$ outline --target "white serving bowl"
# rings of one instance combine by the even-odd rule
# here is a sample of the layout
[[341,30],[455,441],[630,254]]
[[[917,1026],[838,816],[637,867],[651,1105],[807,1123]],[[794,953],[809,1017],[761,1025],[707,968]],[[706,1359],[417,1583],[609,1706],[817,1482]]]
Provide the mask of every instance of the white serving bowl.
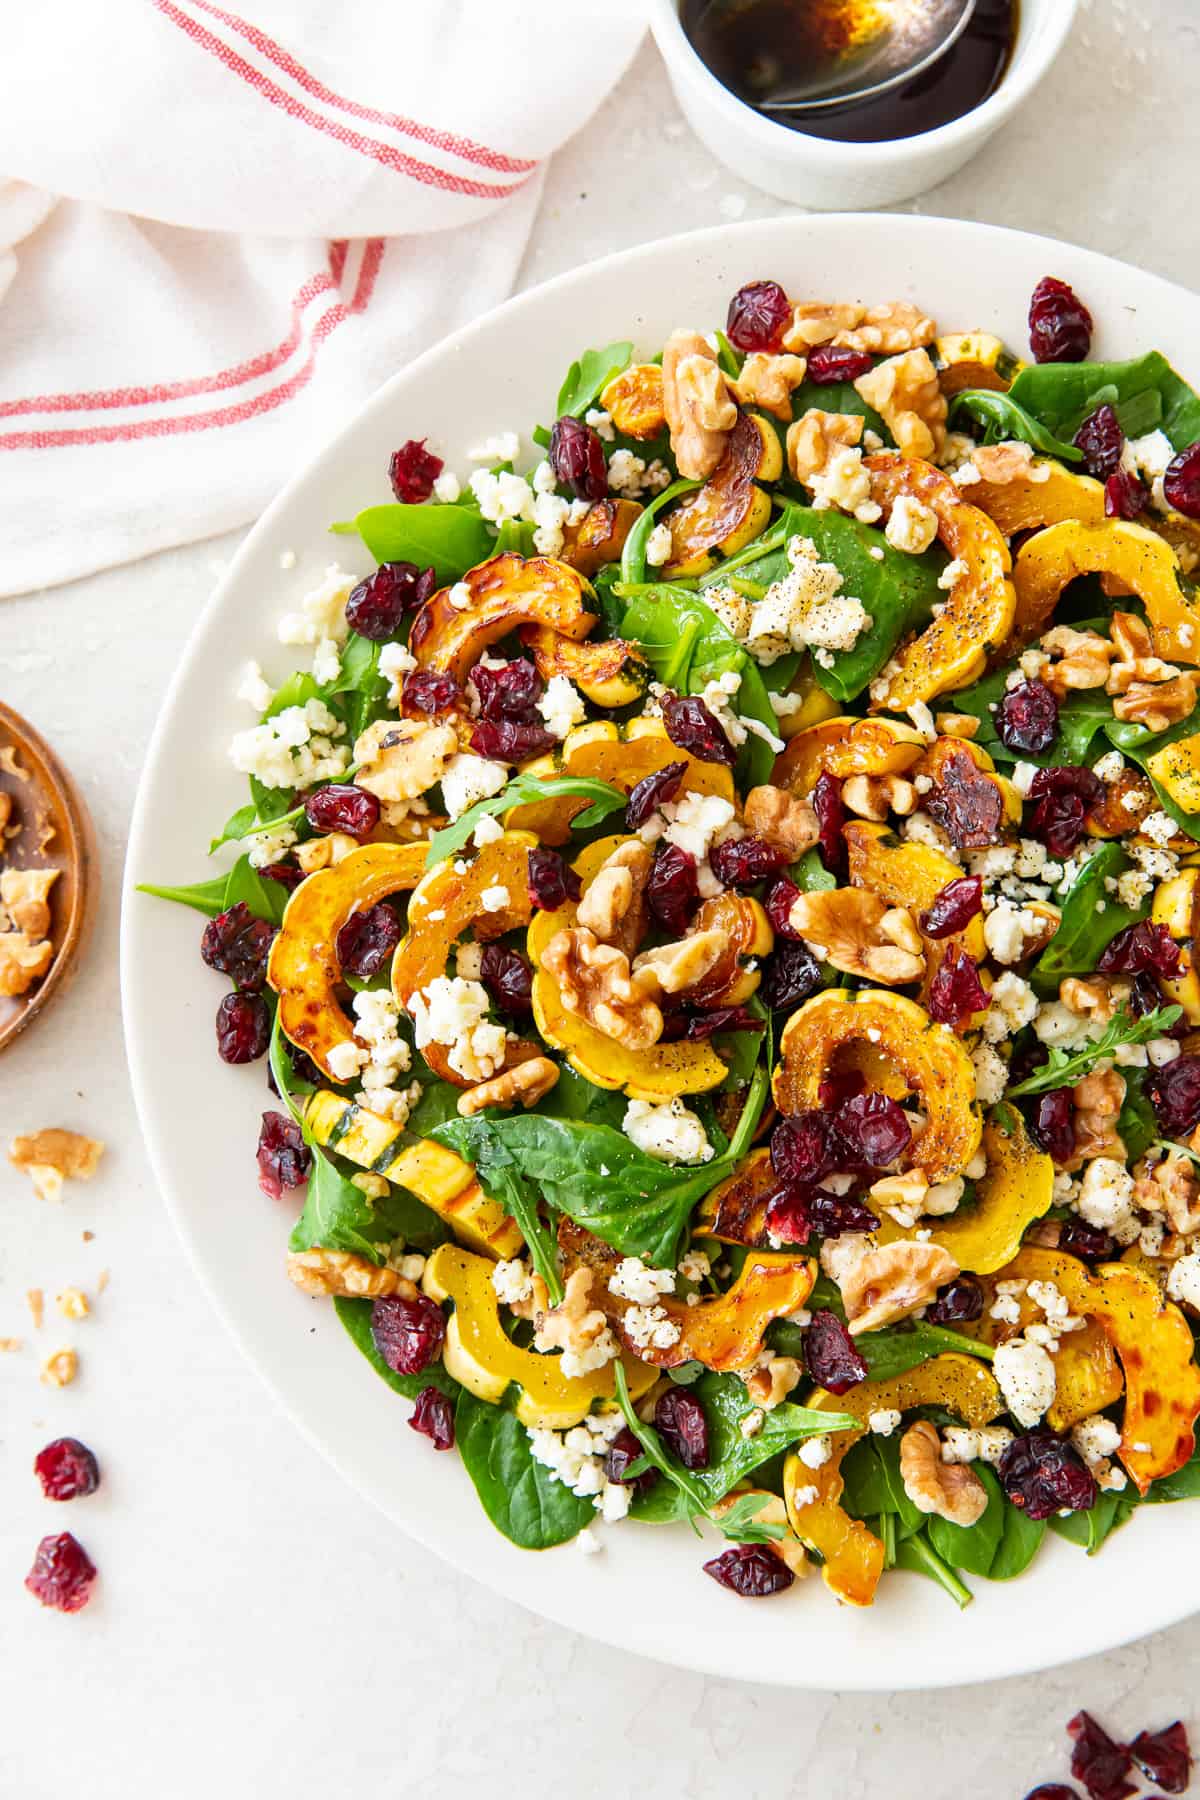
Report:
[[1031,94],[1052,65],[1071,29],[1079,0],[1021,0],[1017,40],[1009,66],[993,96],[961,118],[915,137],[874,143],[846,143],[809,135],[773,121],[736,98],[712,73],[690,43],[680,23],[679,0],[650,0],[650,23],[680,105],[695,132],[713,155],[748,182],[786,201],[822,210],[857,210],[893,204],[935,186],[965,164]]

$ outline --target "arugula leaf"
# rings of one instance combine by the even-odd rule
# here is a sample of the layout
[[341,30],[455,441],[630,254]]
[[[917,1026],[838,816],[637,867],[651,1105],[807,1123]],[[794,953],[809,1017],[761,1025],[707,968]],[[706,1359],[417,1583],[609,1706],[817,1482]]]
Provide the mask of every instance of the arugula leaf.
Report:
[[1008,1098],[1040,1093],[1075,1083],[1100,1060],[1110,1057],[1115,1049],[1126,1044],[1140,1044],[1165,1035],[1181,1016],[1182,1007],[1168,1005],[1134,1020],[1125,1007],[1119,1008],[1100,1037],[1089,1041],[1070,1053],[1058,1046],[1050,1048],[1049,1060],[1024,1081],[1007,1090]]
[[1063,901],[1061,921],[1052,939],[1034,965],[1030,977],[1036,989],[1043,994],[1057,994],[1060,981],[1066,976],[1092,974],[1104,949],[1121,930],[1145,916],[1149,902],[1133,909],[1125,906],[1107,886],[1130,866],[1129,860],[1116,842],[1105,842],[1080,870]]
[[856,1338],[855,1345],[867,1362],[870,1380],[886,1381],[906,1372],[935,1356],[949,1352],[963,1353],[984,1361],[991,1361],[995,1351],[983,1342],[968,1338],[950,1329],[919,1321],[908,1327],[898,1326],[863,1334]]
[[456,1446],[489,1520],[502,1534],[521,1549],[543,1550],[570,1540],[597,1517],[591,1499],[577,1496],[534,1459],[528,1432],[512,1412],[478,1399],[463,1388],[459,1393],[455,1410]]
[[787,1527],[782,1524],[771,1524],[760,1520],[755,1516],[763,1504],[760,1494],[748,1493],[735,1499],[730,1507],[723,1512],[718,1523],[725,1537],[740,1543],[768,1543],[781,1541],[787,1534]]
[[1082,453],[1073,443],[1063,442],[1026,410],[1015,396],[1017,384],[1007,393],[984,390],[962,390],[950,400],[950,418],[963,411],[985,427],[985,443],[1014,440],[1026,442],[1038,453],[1052,456],[1068,464],[1082,462]]
[[592,406],[605,386],[628,366],[632,356],[633,346],[630,341],[618,341],[598,349],[587,349],[569,367],[556,401],[556,418],[568,414],[578,417]]
[[432,566],[440,586],[454,581],[488,557],[494,551],[494,539],[476,508],[460,505],[394,503],[367,508],[355,515],[354,526],[378,563],[406,560],[423,568]]
[[536,1270],[545,1283],[554,1306],[563,1299],[563,1286],[559,1270],[554,1233],[540,1219],[537,1195],[518,1158],[511,1153],[495,1128],[501,1116],[485,1111],[468,1118],[448,1119],[436,1128],[434,1136],[474,1164],[476,1175],[486,1194],[504,1208],[519,1225]]
[[1050,431],[1062,438],[1073,438],[1085,418],[1106,401],[1114,406],[1125,435],[1138,436],[1160,427],[1178,451],[1200,438],[1200,399],[1160,352],[1153,351],[1125,362],[1048,363],[1026,367],[1015,380],[1008,397],[1034,415]]
[[440,1359],[432,1363],[418,1374],[407,1375],[396,1372],[383,1359],[376,1348],[371,1330],[372,1300],[337,1297],[334,1301],[335,1312],[352,1341],[382,1379],[395,1391],[408,1398],[415,1398],[425,1387],[434,1386],[453,1400],[461,1393],[459,1385],[446,1371]]
[[598,778],[564,775],[545,779],[518,771],[500,793],[475,803],[450,824],[430,837],[426,867],[431,868],[457,854],[469,841],[482,817],[500,814],[518,805],[567,796],[586,798],[592,803],[573,820],[572,829],[588,829],[628,803],[628,793]]
[[248,855],[243,855],[226,874],[188,886],[172,887],[138,884],[136,891],[190,907],[210,917],[215,917],[241,900],[254,916],[276,925],[281,923],[289,892],[281,883],[265,877],[251,866]]

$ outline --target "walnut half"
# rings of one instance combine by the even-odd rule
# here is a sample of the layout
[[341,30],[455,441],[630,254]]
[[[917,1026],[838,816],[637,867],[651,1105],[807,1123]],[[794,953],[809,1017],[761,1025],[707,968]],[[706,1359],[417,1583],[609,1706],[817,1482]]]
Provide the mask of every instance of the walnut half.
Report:
[[658,980],[652,969],[632,973],[628,956],[613,946],[600,943],[593,932],[582,926],[557,932],[541,954],[541,967],[558,982],[559,998],[562,1006],[629,1050],[647,1050],[661,1038],[663,1017],[654,997],[659,990]]
[[737,408],[729,393],[714,351],[704,338],[693,331],[677,330],[667,339],[662,358],[663,403],[672,449],[680,476],[704,480],[714,472],[724,453],[729,433],[737,421]]
[[931,1301],[939,1288],[959,1274],[959,1263],[942,1247],[932,1242],[898,1241],[871,1249],[852,1263],[838,1279],[852,1336],[877,1329],[909,1315]]
[[890,908],[874,894],[864,889],[848,888],[801,894],[793,903],[789,916],[790,925],[808,942],[815,953],[841,970],[888,986],[918,981],[925,973],[925,958],[921,939],[909,913],[904,908]]
[[462,1093],[456,1103],[459,1115],[470,1116],[486,1108],[520,1104],[528,1108],[533,1106],[553,1088],[559,1079],[560,1069],[550,1058],[536,1056],[505,1070]]
[[398,1295],[406,1299],[414,1299],[418,1291],[414,1283],[392,1268],[377,1266],[358,1254],[316,1248],[305,1252],[288,1252],[287,1273],[292,1282],[304,1292],[315,1297],[375,1298]]
[[932,1423],[922,1420],[909,1427],[901,1438],[899,1456],[901,1475],[906,1495],[922,1513],[936,1515],[953,1524],[968,1527],[977,1523],[988,1505],[988,1495],[983,1483],[968,1465],[942,1463],[939,1433]]

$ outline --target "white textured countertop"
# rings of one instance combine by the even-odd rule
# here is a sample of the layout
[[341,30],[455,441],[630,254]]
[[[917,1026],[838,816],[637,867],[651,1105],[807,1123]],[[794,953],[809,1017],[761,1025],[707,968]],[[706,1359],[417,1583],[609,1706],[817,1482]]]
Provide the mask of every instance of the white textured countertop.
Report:
[[[48,735],[81,781],[101,833],[106,888],[98,935],[76,987],[0,1063],[0,1134],[61,1122],[107,1139],[103,1174],[59,1208],[34,1201],[25,1180],[0,1163],[0,1335],[21,1335],[25,1349],[0,1359],[0,1629],[5,1655],[0,1791],[8,1800],[287,1795],[289,1800],[378,1793],[513,1794],[535,1786],[582,1797],[648,1788],[665,1796],[821,1795],[844,1800],[1017,1800],[1038,1781],[1065,1778],[1065,1720],[1083,1704],[1122,1734],[1190,1714],[1200,1620],[1125,1650],[1048,1675],[944,1694],[838,1698],[707,1679],[630,1659],[523,1613],[415,1548],[349,1490],[281,1415],[222,1329],[175,1241],[144,1159],[124,1068],[117,997],[117,897],[129,808],[164,683],[234,535],[0,607],[0,691]],[[1183,181],[1200,163],[1194,88],[1200,41],[1192,0],[1160,0],[1151,8],[1088,0],[1072,43],[1036,101],[956,179],[917,202],[921,211],[970,217],[1071,238],[1200,288],[1200,235]],[[680,122],[654,51],[646,47],[618,93],[554,164],[521,279],[525,286],[635,241],[781,209],[719,169]],[[103,1575],[94,1604],[75,1619],[41,1612],[20,1586],[40,1535],[70,1527],[85,1541]],[[50,1508],[29,1472],[34,1451],[61,1432],[90,1442],[105,1465],[102,1493],[72,1507]],[[92,1289],[101,1268],[112,1275],[91,1319],[72,1327],[55,1316],[51,1297],[67,1281]],[[64,1393],[38,1386],[39,1360],[68,1341],[80,1349],[81,1379]],[[798,1631],[797,1656],[820,1661],[821,1604],[812,1605]],[[1104,1607],[1103,1568],[1080,1568],[1079,1605]],[[32,1332],[23,1296],[34,1285],[48,1294],[47,1325]],[[1054,1636],[1031,1581],[1029,1633]],[[197,1158],[219,1121],[192,1120]]]

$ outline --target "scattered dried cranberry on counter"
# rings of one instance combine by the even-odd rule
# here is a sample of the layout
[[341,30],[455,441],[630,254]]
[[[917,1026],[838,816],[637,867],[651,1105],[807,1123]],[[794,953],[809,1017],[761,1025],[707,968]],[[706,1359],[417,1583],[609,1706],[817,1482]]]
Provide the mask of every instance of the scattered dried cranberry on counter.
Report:
[[737,1544],[702,1565],[705,1572],[721,1585],[742,1597],[767,1597],[785,1590],[794,1582],[794,1573],[768,1545],[752,1544]]
[[434,483],[444,470],[444,461],[425,449],[426,440],[409,439],[392,454],[389,461],[389,478],[396,500],[402,503],[415,504],[427,501],[432,493]]
[[52,1441],[39,1452],[33,1466],[46,1498],[60,1503],[87,1496],[96,1491],[100,1482],[99,1466],[93,1452],[76,1438],[64,1437]]
[[271,1024],[269,1009],[260,994],[236,992],[224,996],[217,1010],[216,1031],[218,1054],[227,1064],[238,1065],[256,1060],[266,1052],[269,1043]]
[[528,852],[528,867],[527,884],[531,905],[537,910],[554,911],[569,901],[576,901],[581,897],[582,887],[580,878],[557,851],[542,846],[538,846]]
[[1146,486],[1135,474],[1125,469],[1118,469],[1105,480],[1105,514],[1109,517],[1131,522],[1136,520],[1150,503],[1151,496]]
[[958,1025],[990,1004],[990,999],[980,980],[977,965],[965,952],[951,951],[941,962],[930,983],[928,997],[928,1012],[936,1022]]
[[999,1479],[1010,1501],[1032,1520],[1044,1519],[1059,1511],[1087,1511],[1094,1505],[1097,1495],[1096,1482],[1083,1460],[1068,1439],[1060,1437],[1047,1428],[1037,1428],[1015,1438],[1006,1448],[998,1468]]
[[997,735],[1007,748],[1022,753],[1036,755],[1044,753],[1050,747],[1058,733],[1059,717],[1059,703],[1051,689],[1042,680],[1024,680],[1006,691],[996,708],[994,719]]
[[672,801],[678,792],[688,768],[686,759],[669,763],[639,780],[630,791],[625,813],[626,828],[631,831],[639,829],[662,803]]
[[612,1440],[605,1455],[604,1467],[607,1480],[631,1486],[638,1493],[647,1492],[658,1480],[658,1472],[651,1468],[634,1477],[628,1476],[628,1471],[644,1454],[642,1445],[632,1431],[625,1426]]
[[79,1612],[88,1602],[97,1572],[86,1552],[70,1532],[43,1537],[38,1545],[33,1566],[25,1580],[25,1587],[46,1607],[68,1613]]
[[827,771],[818,776],[810,797],[817,820],[819,836],[818,844],[821,860],[828,871],[836,875],[844,874],[847,864],[847,853],[843,833],[846,816],[842,795],[842,782]]
[[483,948],[480,967],[480,980],[499,1010],[513,1017],[523,1017],[531,1011],[532,967],[520,952],[499,943],[489,943]]
[[707,1467],[709,1462],[709,1444],[708,1421],[701,1403],[681,1386],[672,1386],[660,1396],[655,1406],[654,1425],[667,1448],[686,1469],[695,1470]]
[[571,415],[563,415],[552,426],[548,456],[553,470],[560,484],[570,487],[576,497],[593,503],[605,499],[608,491],[607,467],[601,440],[594,429]]
[[811,1322],[804,1332],[804,1360],[811,1378],[829,1392],[839,1396],[866,1380],[869,1372],[866,1362],[857,1348],[845,1324],[832,1311],[818,1310],[813,1312]]
[[773,1010],[792,1010],[818,990],[821,984],[820,966],[808,946],[801,940],[785,940],[778,942],[763,968],[759,992],[765,1004]]
[[382,900],[364,913],[354,915],[338,931],[335,942],[335,952],[342,974],[366,981],[379,973],[399,942],[402,930],[398,914]]
[[873,367],[873,359],[870,353],[832,344],[823,344],[809,351],[806,378],[818,386],[836,383],[853,383]]
[[276,927],[252,914],[245,902],[239,902],[206,923],[201,940],[201,957],[206,965],[218,972],[227,975],[237,988],[246,992],[258,992],[265,982],[269,952],[276,933]]
[[784,333],[791,322],[793,309],[784,289],[771,279],[746,284],[732,296],[727,313],[726,334],[733,345],[744,353],[780,351]]
[[659,843],[646,885],[646,899],[651,914],[665,930],[680,937],[687,931],[699,901],[698,873],[695,857],[675,844]]
[[1125,1746],[1114,1742],[1092,1716],[1085,1711],[1080,1711],[1068,1722],[1067,1731],[1073,1742],[1070,1771],[1086,1788],[1091,1800],[1125,1800],[1136,1792],[1136,1786],[1127,1780],[1132,1760],[1130,1750]]
[[1080,1800],[1077,1790],[1066,1784],[1056,1782],[1040,1785],[1026,1795],[1025,1800]]
[[1200,1056],[1182,1055],[1174,1061],[1149,1072],[1145,1082],[1145,1088],[1164,1136],[1177,1140],[1185,1138],[1200,1124]]
[[1038,283],[1032,295],[1028,319],[1031,349],[1037,362],[1079,362],[1086,358],[1090,349],[1093,325],[1090,312],[1068,284],[1054,277],[1045,277]]
[[1147,1778],[1166,1793],[1177,1794],[1186,1790],[1190,1779],[1191,1756],[1187,1730],[1179,1719],[1156,1733],[1141,1731],[1129,1746],[1132,1758]]
[[759,837],[749,836],[741,839],[730,839],[712,846],[709,852],[709,863],[718,880],[727,888],[749,887],[777,873],[787,862],[786,854]]
[[422,1389],[416,1399],[414,1411],[408,1422],[411,1429],[430,1438],[436,1451],[453,1449],[455,1439],[454,1411],[449,1397],[434,1385]]
[[701,699],[695,696],[668,698],[663,704],[664,725],[671,742],[698,760],[731,766],[735,761],[735,751],[711,711]]
[[263,1112],[257,1151],[260,1189],[270,1198],[278,1201],[284,1189],[294,1189],[307,1181],[311,1166],[311,1152],[304,1140],[300,1126],[290,1116],[274,1111]]
[[346,606],[346,618],[351,628],[361,636],[375,642],[385,642],[397,636],[406,612],[418,610],[436,590],[436,576],[433,568],[420,569],[417,565],[404,561],[384,562],[350,592]]
[[317,833],[342,832],[363,843],[377,826],[380,816],[380,802],[374,794],[351,783],[332,783],[310,794],[304,804],[306,819]]
[[923,935],[939,940],[964,930],[966,926],[982,909],[983,882],[980,876],[965,876],[951,881],[935,895],[928,909],[919,915],[918,922]]
[[1164,497],[1174,510],[1191,519],[1200,519],[1200,442],[1196,442],[1177,454],[1168,465],[1163,478]]
[[372,1304],[371,1331],[376,1350],[390,1369],[401,1374],[417,1374],[424,1370],[441,1352],[445,1336],[445,1317],[440,1307],[426,1295],[419,1292],[410,1298],[400,1295],[391,1295],[378,1298]]
[[940,1290],[934,1301],[927,1309],[925,1315],[926,1322],[937,1325],[948,1326],[977,1319],[982,1315],[984,1295],[982,1285],[974,1275],[964,1272]]

